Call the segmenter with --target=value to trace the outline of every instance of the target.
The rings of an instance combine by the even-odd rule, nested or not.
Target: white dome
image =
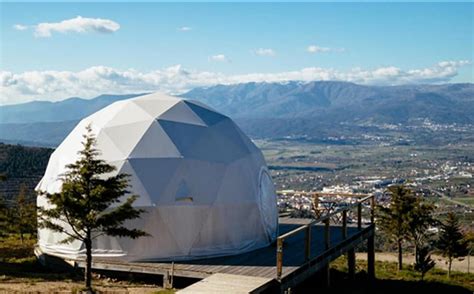
[[[58,177],[66,171],[65,166],[77,160],[86,126],[90,124],[93,132],[97,137],[97,146],[103,159],[117,167],[117,172],[130,174],[130,193],[140,195],[133,205],[147,210],[139,219],[129,221],[127,225],[144,230],[153,236],[134,239],[104,236],[98,238],[93,244],[95,256],[119,256],[125,260],[178,260],[240,253],[268,245],[276,238],[278,217],[275,191],[261,152],[235,124],[231,119],[196,101],[186,100],[156,93],[114,103],[82,120],[51,155],[45,174],[36,189],[51,193],[58,192],[62,184]],[[39,247],[46,253],[76,257],[85,253],[82,242],[59,244],[66,236],[46,229],[39,229]],[[48,205],[44,197],[38,196],[38,206]]]

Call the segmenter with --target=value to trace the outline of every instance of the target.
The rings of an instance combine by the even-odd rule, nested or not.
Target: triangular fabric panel
[[[97,148],[100,150],[101,154],[101,158],[108,161],[120,159],[126,159],[128,155],[129,154],[124,154],[122,150],[120,150],[110,138],[105,131],[101,131],[97,137]]]
[[[102,109],[88,117],[84,120],[85,125],[86,124],[91,124],[93,129],[100,129],[109,123],[113,119],[116,114],[117,113],[126,106],[127,102],[125,101],[119,101],[107,107]]]
[[[152,203],[157,205],[170,198],[171,197],[174,201],[174,193],[176,190],[171,187],[170,183],[172,180],[176,171],[182,163],[181,159],[156,158],[152,159],[147,159],[136,158],[127,160],[136,173],[148,194]]]
[[[209,132],[208,128],[201,126],[182,123],[175,122],[164,120],[158,120],[159,125],[160,125],[177,148],[181,155],[185,157],[196,158],[193,156],[195,147],[195,143],[199,140]]]
[[[201,119],[203,121],[209,126],[211,126],[223,120],[228,119],[227,117],[209,109],[198,105],[194,102],[188,101],[183,102],[186,103]]]
[[[191,246],[199,233],[203,223],[207,217],[209,210],[209,206],[172,206],[174,207],[160,206],[158,210],[162,219],[167,226],[169,231],[173,236],[173,237],[183,254],[183,255],[187,255],[191,249]],[[184,235],[183,232],[187,232]]]
[[[121,173],[128,174],[130,177],[129,183],[131,188],[132,194],[138,195],[140,197],[135,201],[134,205],[140,207],[149,207],[153,205],[151,198],[143,184],[140,178],[137,174],[128,160],[123,163],[123,165],[119,171]],[[131,195],[125,195],[126,199]]]
[[[178,103],[179,103],[179,100],[154,100],[150,99],[148,100],[134,100],[133,103],[134,103],[145,111],[151,116],[154,118],[158,117],[165,112]]]
[[[165,120],[183,123],[198,125],[203,126],[207,125],[183,102],[179,102],[172,107],[168,110],[159,116],[159,120]]]
[[[130,243],[129,247],[132,254],[132,260],[137,260],[152,261],[158,259],[166,259],[170,256],[182,256],[183,252],[179,247],[177,243],[156,207],[152,207],[146,211],[146,215],[144,216],[145,222],[140,227],[151,235],[151,237],[141,238],[134,240],[127,239]],[[160,252],[166,252],[166,254],[161,253],[155,249],[157,248],[161,248]]]
[[[260,200],[254,196],[258,193],[258,172],[249,167],[253,161],[251,157],[247,156],[227,166],[217,193],[218,197],[217,201],[221,204],[227,204],[243,202],[256,202]]]
[[[155,118],[147,112],[141,107],[130,101],[123,101],[126,103],[126,107],[122,108],[121,110],[117,112],[107,125],[107,127],[120,126],[140,122],[146,121],[150,121]]]
[[[173,176],[173,178],[169,183],[171,187],[175,187],[175,191],[179,190],[179,185],[184,181],[187,189],[194,201],[192,202],[198,205],[212,205],[215,201],[218,195],[218,190],[221,182],[226,170],[226,165],[217,163],[210,163],[206,161],[198,160],[191,160],[191,159],[183,162],[176,171]],[[181,203],[177,201],[176,205],[180,205]]]
[[[157,121],[153,121],[149,127],[130,154],[129,158],[149,158],[172,157],[180,157],[181,155],[172,141],[165,132]]]
[[[139,142],[153,121],[145,121],[133,123],[128,124],[120,126],[115,126],[104,128],[103,131],[114,143],[118,150],[123,154],[128,157],[132,151]]]

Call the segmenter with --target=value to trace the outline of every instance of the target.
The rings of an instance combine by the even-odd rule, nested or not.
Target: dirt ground
[[[76,292],[83,287],[83,283],[75,281],[32,281],[32,279],[4,277],[0,276],[0,293],[72,293]],[[93,284],[94,288],[100,293],[129,293],[133,294],[150,293],[154,293],[161,292],[162,288],[152,285],[128,285],[123,282],[118,282],[96,281]]]
[[[453,260],[452,266],[452,270],[462,272],[468,272],[468,260],[467,256],[461,260],[456,260],[458,259]],[[376,253],[375,260],[382,261],[397,262],[398,258],[396,253]],[[436,263],[435,267],[445,270],[447,270],[448,266],[445,259],[441,256],[437,255],[432,255],[432,258]],[[414,254],[403,254],[403,264],[413,264],[415,261]],[[362,260],[367,260],[367,253],[356,253],[356,258]],[[474,273],[474,256],[470,256],[470,270],[469,272]]]

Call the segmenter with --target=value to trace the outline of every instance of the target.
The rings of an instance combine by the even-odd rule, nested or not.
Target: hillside
[[[6,181],[0,183],[0,196],[6,197],[6,199],[12,199],[18,195],[21,185],[25,185],[27,189],[28,193],[32,194],[34,188],[41,178],[43,174],[50,156],[53,150],[48,148],[28,147],[17,145],[9,145],[0,143],[0,174],[6,175]]]
[[[66,120],[68,121],[52,122],[19,123],[8,123],[0,124],[0,142],[15,144],[19,144],[31,146],[36,146],[55,147],[62,141],[78,122],[80,120]]]
[[[469,130],[474,122],[474,84],[416,85],[392,86],[388,87],[358,85],[346,82],[321,81],[304,83],[295,81],[286,83],[251,83],[232,85],[219,85],[211,87],[194,89],[181,96],[201,101],[234,118],[247,134],[255,138],[302,137],[325,141],[329,137],[344,137],[368,135],[400,137],[400,133],[409,134],[407,140],[418,140],[439,141],[440,134],[432,131],[432,125],[441,125],[438,129],[447,129],[447,136],[457,135],[448,140],[464,137],[471,138],[472,132],[458,134],[459,127]],[[141,94],[128,95],[103,95],[89,100],[77,98],[72,98],[57,102],[34,102],[0,107],[0,139],[4,142],[21,142],[29,144],[52,146],[58,145],[80,119],[113,102],[136,96]],[[393,127],[398,128],[397,132],[393,132]]]

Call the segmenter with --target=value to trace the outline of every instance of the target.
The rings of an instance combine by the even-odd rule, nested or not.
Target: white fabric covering
[[[134,205],[147,210],[139,219],[128,221],[127,226],[143,229],[153,236],[134,239],[103,236],[93,242],[95,256],[116,256],[128,261],[149,260],[181,260],[241,253],[269,245],[277,237],[278,219],[275,190],[261,152],[235,124],[231,119],[198,102],[156,93],[114,103],[82,120],[51,155],[45,174],[37,187],[37,191],[59,192],[62,184],[58,177],[66,171],[65,166],[77,159],[86,126],[90,124],[97,139],[97,148],[102,152],[101,157],[118,168],[117,172],[131,174],[131,193],[140,195]],[[60,244],[65,235],[40,228],[38,242],[43,253],[73,257],[84,255],[84,245],[78,241],[68,244]],[[40,195],[37,200],[38,206],[48,206],[46,199]]]

